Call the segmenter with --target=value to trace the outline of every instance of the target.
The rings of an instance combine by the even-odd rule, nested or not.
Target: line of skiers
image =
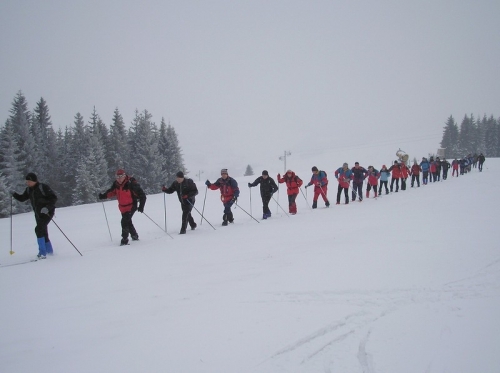
[[[367,179],[366,199],[372,190],[375,198],[382,193],[382,188],[389,195],[388,181],[391,176],[390,191],[398,192],[401,183],[401,190],[406,190],[406,181],[411,175],[411,187],[420,187],[420,174],[422,174],[422,183],[435,182],[447,179],[449,168],[453,170],[452,177],[464,174],[471,171],[471,167],[478,167],[481,173],[486,158],[482,153],[476,157],[470,156],[459,159],[455,158],[450,164],[446,159],[423,157],[420,163],[415,160],[410,168],[403,162],[397,160],[388,168],[384,165],[378,170],[371,165],[366,169],[357,162],[351,169],[346,162],[334,172],[338,183],[336,204],[340,204],[342,192],[345,198],[345,204],[349,203],[349,188],[352,189],[351,202],[356,200],[363,201],[363,181]],[[38,259],[45,259],[47,254],[53,254],[53,248],[48,233],[48,225],[54,216],[57,197],[48,184],[40,183],[35,173],[28,173],[25,178],[27,187],[21,195],[12,191],[12,197],[21,202],[29,200],[35,215],[36,225],[35,230],[38,246]],[[133,241],[140,239],[131,219],[136,211],[143,213],[146,201],[146,195],[136,179],[127,175],[123,169],[118,169],[110,189],[97,195],[100,200],[117,197],[119,211],[122,215],[121,224],[121,245],[128,245],[130,236]],[[198,191],[195,182],[180,171],[176,175],[176,180],[168,187],[162,186],[161,190],[167,194],[176,193],[181,205],[182,217],[180,234],[185,234],[188,224],[193,231],[197,226],[191,214]],[[206,179],[205,185],[211,190],[219,190],[223,209],[222,226],[235,222],[231,208],[236,203],[240,193],[237,181],[228,175],[228,169],[221,169],[221,176],[213,183]],[[271,217],[269,205],[274,193],[278,192],[278,186],[266,169],[254,182],[248,184],[249,189],[259,185],[264,219]],[[278,184],[286,184],[288,200],[289,214],[294,216],[297,212],[296,200],[304,181],[289,168],[283,176],[277,175]],[[317,201],[321,195],[326,207],[331,206],[327,196],[328,188],[328,173],[313,166],[311,179],[304,187],[314,186],[312,209],[317,208]]]

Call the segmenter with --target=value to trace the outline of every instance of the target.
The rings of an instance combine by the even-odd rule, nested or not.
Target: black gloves
[[[206,186],[210,187],[211,186],[211,182],[207,179],[205,183]]]
[[[99,197],[100,200],[107,199],[107,194],[103,193],[99,193],[98,197]]]
[[[238,202],[237,201],[237,197],[233,197],[231,201],[234,203]]]
[[[163,192],[166,192],[167,189],[165,185],[163,185],[161,189]]]
[[[144,211],[144,205],[142,204],[138,207],[137,211],[141,213],[145,212]]]
[[[252,187],[251,183],[248,183],[248,186],[249,188]]]

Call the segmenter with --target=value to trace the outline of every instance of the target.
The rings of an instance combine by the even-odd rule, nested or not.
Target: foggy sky
[[[127,125],[131,123],[135,110],[148,110],[158,125],[164,116],[176,129],[188,169],[194,174],[203,169],[207,178],[224,166],[242,175],[248,163],[257,168],[281,169],[282,163],[278,158],[286,149],[292,152],[289,162],[298,157],[317,153],[324,169],[337,167],[360,148],[387,153],[390,161],[399,147],[411,154],[425,154],[438,148],[446,119],[452,114],[459,124],[465,114],[500,116],[500,90],[498,67],[500,56],[500,1],[387,1],[258,1],[105,1],[21,1],[3,0],[0,4],[0,122],[6,122],[14,95],[21,89],[32,110],[42,96],[47,102],[55,129],[72,125],[76,113],[80,112],[87,122],[94,107],[109,127],[115,107],[119,109]]]

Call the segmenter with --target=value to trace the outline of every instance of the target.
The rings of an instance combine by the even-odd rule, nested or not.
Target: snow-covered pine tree
[[[250,176],[254,175],[254,172],[251,166],[249,165],[247,165],[246,170],[244,174],[244,176]]]
[[[446,123],[443,131],[443,135],[441,143],[441,148],[445,148],[445,158],[451,158],[459,156],[458,145],[458,140],[459,134],[458,127],[452,115],[451,114]]]
[[[470,119],[466,114],[460,126],[459,138],[458,142],[459,146],[460,157],[467,156],[468,154],[472,154],[476,151],[477,141],[477,129],[475,121],[472,113]]]
[[[140,183],[146,194],[157,193],[163,182],[161,178],[162,160],[159,154],[158,147],[158,141],[159,137],[157,131],[156,125],[151,121],[152,115],[146,110],[140,114],[136,109],[136,114],[129,132],[129,141],[131,152],[130,169],[127,173],[134,176]]]
[[[54,131],[49,113],[49,109],[46,102],[42,97],[35,108],[33,116],[32,131],[37,142],[39,151],[38,173],[39,179],[48,184],[53,188],[59,175],[55,170],[55,166],[59,157],[57,152],[56,139],[56,135]]]
[[[10,216],[11,210],[11,205],[12,201],[11,200],[12,198],[7,187],[6,180],[5,176],[0,171],[0,218],[5,218],[9,216]]]
[[[127,135],[127,130],[125,126],[123,118],[117,107],[114,112],[114,113],[110,130],[108,150],[108,176],[113,178],[116,170],[121,169],[127,170],[129,167],[129,153],[130,153]]]
[[[179,143],[175,129],[170,123],[167,126],[163,117],[162,120],[160,130],[160,144],[159,146],[161,158],[162,156],[164,180],[163,184],[170,184],[175,180],[175,176],[178,171],[182,171],[187,175],[188,172],[185,167],[181,147],[180,149]]]

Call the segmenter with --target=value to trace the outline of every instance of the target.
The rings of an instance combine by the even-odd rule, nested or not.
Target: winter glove
[[[104,193],[100,193],[98,196],[100,200],[105,199],[107,199],[107,195]]]
[[[164,184],[161,189],[163,192],[166,192],[167,190],[166,186]]]
[[[281,175],[279,174],[277,174],[277,179],[280,179],[281,177]]]
[[[251,188],[252,187],[251,183],[248,183],[248,187]]]
[[[211,182],[207,179],[205,183],[206,186],[210,187],[211,186]]]
[[[144,211],[144,205],[140,205],[137,210],[138,212],[143,213]]]
[[[184,199],[184,200],[189,198],[189,196],[188,195],[184,195],[183,194],[182,199]]]
[[[43,207],[40,211],[41,214],[48,215],[49,211],[47,207]]]
[[[237,201],[237,197],[233,197],[231,200],[231,202],[236,203]]]
[[[308,188],[309,184],[307,184],[303,187],[306,189]]]

